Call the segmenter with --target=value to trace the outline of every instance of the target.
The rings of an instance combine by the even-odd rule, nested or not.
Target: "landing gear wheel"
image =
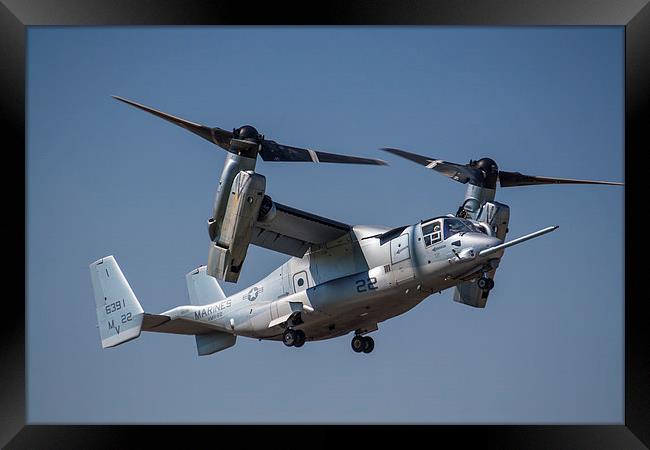
[[[483,277],[478,279],[477,284],[478,287],[483,290],[490,291],[494,286],[494,282],[491,278]]]
[[[287,329],[283,334],[283,343],[287,346],[294,346],[298,338],[296,331],[292,329]]]
[[[351,344],[353,351],[358,353],[363,352],[366,346],[365,342],[364,337],[360,336],[361,335],[356,335],[352,340]]]
[[[367,336],[363,338],[364,342],[364,347],[363,352],[366,353],[370,353],[373,351],[374,347],[375,346],[374,341],[370,336]]]
[[[306,336],[304,332],[301,330],[295,330],[296,335],[296,339],[293,345],[293,346],[298,348],[303,346],[306,340]]]

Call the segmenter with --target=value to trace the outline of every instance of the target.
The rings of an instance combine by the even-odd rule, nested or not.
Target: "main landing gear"
[[[481,289],[485,291],[490,291],[494,286],[494,281],[491,279],[485,276],[482,277],[477,280],[477,286]]]
[[[305,333],[301,330],[296,330],[289,328],[283,334],[283,343],[287,346],[302,347],[306,341],[306,337]]]
[[[361,352],[365,353],[369,353],[373,351],[374,347],[374,340],[369,336],[355,335],[351,343],[352,348],[354,352],[361,353]]]

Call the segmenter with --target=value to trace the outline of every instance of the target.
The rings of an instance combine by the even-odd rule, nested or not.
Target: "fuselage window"
[[[425,244],[427,247],[441,241],[442,239],[442,231],[441,222],[438,220],[422,226],[422,232]]]

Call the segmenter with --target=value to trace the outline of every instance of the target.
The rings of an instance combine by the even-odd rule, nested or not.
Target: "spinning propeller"
[[[440,160],[393,148],[383,148],[381,149],[398,156],[408,159],[462,183],[466,183],[490,189],[495,189],[497,180],[501,187],[511,187],[531,185],[558,184],[590,184],[613,185],[624,185],[624,183],[614,182],[570,179],[534,176],[522,174],[518,172],[510,172],[499,170],[495,161],[489,158],[483,158],[477,161],[472,161],[464,165]]]
[[[113,98],[143,110],[183,128],[195,134],[229,152],[251,158],[256,158],[258,154],[266,161],[284,161],[357,164],[382,165],[388,165],[385,161],[377,159],[356,157],[331,153],[279,144],[274,141],[265,139],[253,126],[247,125],[229,131],[216,127],[209,127],[182,119],[118,96],[113,96]]]

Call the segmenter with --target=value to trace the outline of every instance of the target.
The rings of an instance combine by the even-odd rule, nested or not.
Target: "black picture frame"
[[[362,437],[365,446],[393,437],[409,445],[414,428],[435,442],[450,437],[455,446],[471,443],[484,447],[509,448],[647,448],[650,444],[650,341],[646,324],[649,320],[647,300],[642,289],[642,259],[633,260],[646,252],[643,243],[635,243],[634,232],[643,234],[643,227],[634,227],[632,215],[645,213],[643,203],[633,197],[640,190],[641,152],[648,150],[648,111],[650,68],[650,7],[647,0],[604,1],[592,0],[497,0],[334,2],[282,6],[272,2],[253,6],[234,1],[171,0],[145,1],[3,0],[0,9],[1,58],[0,85],[2,103],[5,174],[3,178],[5,199],[15,201],[14,211],[22,210],[16,182],[10,175],[21,166],[25,175],[25,122],[26,26],[80,25],[91,26],[122,25],[247,25],[266,24],[289,25],[470,25],[493,26],[612,25],[625,27],[625,342],[625,417],[623,425],[472,425],[412,427],[338,427],[334,430],[315,430],[310,426],[293,427],[283,426],[260,438],[270,444],[304,446],[306,442],[340,440],[329,433],[343,429],[351,436]],[[218,446],[250,437],[250,427],[232,426],[88,426],[26,425],[25,306],[6,289],[0,331],[0,444],[10,448],[118,448],[169,443],[170,434],[189,439],[185,444],[195,446],[198,438]],[[26,273],[27,246],[25,223],[20,226],[17,214],[6,213],[3,223],[3,243],[16,243],[15,256],[5,255],[5,286],[21,278],[38,277],[38,273]],[[26,221],[26,183],[23,179],[22,212]],[[23,236],[23,248],[19,243],[15,236]]]

